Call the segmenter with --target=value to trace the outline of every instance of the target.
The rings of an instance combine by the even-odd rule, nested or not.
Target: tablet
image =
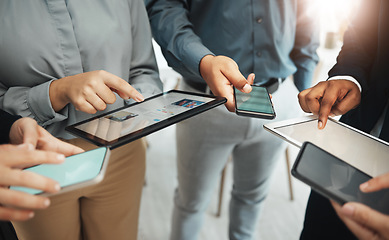
[[[289,142],[297,147],[301,147],[303,142],[308,141],[327,151],[365,173],[373,177],[385,173],[389,172],[389,144],[377,138],[331,118],[328,119],[326,126],[322,131],[317,128],[318,122],[317,117],[311,115],[305,117],[270,123],[263,126],[265,129]]]
[[[11,186],[10,189],[16,190],[32,194],[38,194],[44,196],[49,196],[62,193],[96,184],[102,181],[107,167],[110,154],[110,150],[106,147],[102,147],[85,152],[67,157],[63,163],[59,164],[43,164],[24,169],[24,171],[30,171],[45,176],[54,180],[60,184],[61,190],[56,193],[46,193],[36,189],[16,186]]]
[[[85,139],[99,146],[108,146],[112,149],[140,138],[166,127],[188,118],[196,115],[220,105],[224,104],[227,100],[221,97],[175,90],[171,90],[149,98],[142,102],[129,105],[66,127],[66,130],[77,136]]]

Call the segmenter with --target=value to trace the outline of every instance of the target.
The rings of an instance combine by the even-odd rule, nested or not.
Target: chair
[[[219,217],[221,216],[221,212],[223,197],[224,185],[225,175],[227,167],[227,163],[226,165],[223,169],[221,175],[219,190],[219,195],[217,211],[216,216]],[[287,170],[288,182],[289,189],[290,201],[293,201],[294,199],[293,188],[291,175],[290,170],[290,163],[289,152],[289,148],[287,147],[285,151],[285,157]],[[232,157],[230,155],[230,157],[228,161],[230,161]]]

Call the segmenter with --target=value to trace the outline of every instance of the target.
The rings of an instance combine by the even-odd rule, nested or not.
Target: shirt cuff
[[[362,89],[360,84],[359,83],[354,77],[345,75],[343,76],[334,76],[328,79],[327,80],[327,81],[332,80],[348,80],[356,84],[358,87],[361,93],[362,91]]]
[[[66,119],[66,116],[62,115],[63,114],[56,113],[52,107],[49,95],[49,88],[51,83],[54,79],[34,87],[29,91],[28,100],[29,107],[41,125],[45,126],[57,120],[60,121]]]

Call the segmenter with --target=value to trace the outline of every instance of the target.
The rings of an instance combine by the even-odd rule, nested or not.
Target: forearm
[[[161,47],[162,51],[170,66],[180,72],[186,72],[199,76],[199,64],[202,58],[207,55],[214,55],[208,48],[203,45],[201,39],[194,33],[193,26],[189,19],[189,13],[186,1],[146,0],[146,5],[154,38]]]

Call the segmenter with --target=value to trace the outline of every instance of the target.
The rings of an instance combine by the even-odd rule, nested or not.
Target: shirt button
[[[262,53],[258,51],[256,55],[259,57],[263,56],[262,55]]]
[[[258,24],[262,23],[263,19],[261,18],[257,18],[257,23],[260,23]]]

